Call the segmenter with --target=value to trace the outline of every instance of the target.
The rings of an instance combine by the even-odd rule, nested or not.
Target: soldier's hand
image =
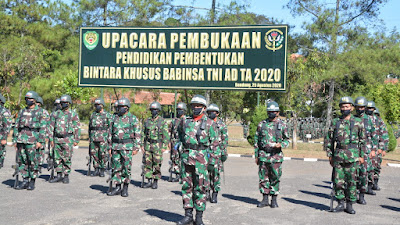
[[[275,148],[281,148],[281,143],[276,143]]]
[[[359,160],[360,164],[364,164],[364,162],[365,162],[363,157],[360,157]]]
[[[166,149],[161,149],[162,153],[163,153],[168,150]]]
[[[54,148],[54,141],[51,141],[50,144],[51,148]]]
[[[377,153],[380,154],[382,154],[383,150],[382,149],[378,149]]]
[[[42,146],[42,144],[38,142],[36,142],[36,149],[40,149]]]
[[[79,143],[75,142],[74,141],[73,146],[77,146],[78,144]]]
[[[111,156],[112,154],[111,150],[112,149],[108,150],[109,155]]]
[[[144,147],[142,145],[141,150],[144,155]]]
[[[259,162],[257,156],[255,159],[255,162],[258,166],[259,164]]]
[[[136,151],[132,151],[132,155],[136,155],[138,152],[138,150],[134,150]]]
[[[386,151],[382,151],[381,155],[382,153],[382,157],[385,157],[386,153]]]
[[[14,143],[14,146],[17,151],[17,143]]]
[[[1,145],[6,145],[7,144],[7,140],[1,140]]]
[[[376,155],[375,151],[371,151],[369,155],[370,158],[374,158]]]
[[[329,162],[332,167],[334,166],[333,163],[332,157],[329,157]]]

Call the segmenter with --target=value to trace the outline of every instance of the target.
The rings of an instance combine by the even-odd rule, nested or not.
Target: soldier
[[[111,143],[111,124],[112,118],[111,114],[104,110],[105,104],[104,100],[101,98],[97,98],[94,102],[95,111],[91,114],[89,122],[89,138],[90,142],[89,149],[89,153],[91,158],[90,162],[93,162],[93,166],[95,169],[93,176],[97,176],[104,177],[105,167],[107,160],[108,151],[110,147]]]
[[[206,208],[206,191],[209,184],[207,167],[208,161],[208,154],[217,151],[219,144],[215,122],[209,118],[204,114],[207,106],[207,102],[204,96],[200,95],[195,95],[192,99],[190,105],[192,107],[193,117],[184,119],[178,128],[178,132],[183,148],[181,158],[183,167],[182,178],[183,182],[182,187],[183,208],[185,209],[185,215],[183,219],[177,222],[178,225],[190,224],[193,223],[193,208],[196,208],[196,214],[195,225],[204,225],[202,220],[204,212]]]
[[[378,185],[379,180],[380,176],[382,159],[386,154],[386,152],[388,149],[389,142],[389,138],[387,128],[383,120],[380,116],[380,114],[378,109],[377,107],[374,111],[374,112],[376,119],[376,124],[378,140],[378,150],[374,162],[375,160],[374,175],[374,180],[372,188],[374,190],[380,191],[380,188]]]
[[[263,198],[261,202],[256,206],[261,208],[267,206],[274,208],[278,207],[277,200],[277,196],[279,193],[280,178],[282,174],[282,169],[283,155],[282,148],[285,148],[289,146],[289,141],[286,123],[279,118],[279,106],[276,102],[272,101],[267,104],[268,119],[262,121],[258,124],[254,141],[255,157],[255,161],[259,168],[259,188]],[[269,195],[272,196],[271,204],[269,204]]]
[[[352,204],[357,200],[356,176],[358,167],[358,162],[363,164],[366,156],[364,126],[362,120],[352,115],[351,112],[354,108],[354,103],[351,97],[342,97],[339,103],[342,116],[333,120],[328,134],[326,138],[324,147],[327,152],[330,164],[334,169],[333,175],[334,179],[334,186],[335,196],[338,202],[337,206],[332,212],[340,212],[345,211],[350,214],[356,214],[355,210],[352,208]],[[347,203],[345,210],[344,203],[345,198]]]
[[[113,169],[111,182],[116,183],[116,188],[106,194],[112,196],[121,194],[122,197],[128,197],[128,186],[130,182],[131,170],[132,156],[137,154],[141,145],[141,133],[138,118],[129,112],[130,102],[128,98],[122,98],[118,100],[118,115],[114,116],[111,126],[112,144],[112,167]],[[121,185],[123,182],[123,188],[121,192]]]
[[[185,117],[185,115],[187,111],[187,107],[185,103],[181,102],[179,102],[176,107],[176,109],[177,115],[175,119],[171,121],[169,128],[170,137],[171,149],[170,157],[172,165],[171,166],[171,174],[170,181],[173,182],[177,182],[179,181],[181,166],[180,159],[180,155],[181,153],[179,148],[179,144],[178,127],[181,122]],[[172,174],[174,174],[177,176],[174,178],[172,178]]]
[[[13,135],[13,142],[15,147],[20,154],[19,160],[21,162],[19,170],[23,178],[22,184],[18,185],[16,189],[21,190],[23,189],[34,190],[35,186],[35,181],[38,175],[39,164],[37,154],[36,156],[36,151],[42,147],[42,143],[45,143],[47,124],[47,116],[36,104],[40,95],[33,91],[28,91],[25,96],[27,107],[20,110],[18,117],[16,120]]]
[[[371,150],[370,157],[372,159],[370,167],[368,170],[368,188],[366,194],[372,195],[376,195],[376,194],[373,190],[374,179],[374,175],[375,167],[377,163],[375,159],[376,155],[379,150],[378,142],[379,138],[375,137],[374,141],[374,145],[373,145]],[[377,118],[374,114],[374,111],[376,107],[374,102],[372,101],[368,101],[367,104],[366,114],[369,116],[375,129],[377,130],[377,126],[376,128],[377,122]]]
[[[0,168],[2,168],[6,154],[6,150],[7,138],[9,134],[11,127],[12,123],[11,112],[3,106],[5,105],[6,100],[2,94],[0,92],[0,143]]]
[[[213,192],[209,202],[213,203],[217,203],[217,197],[220,190],[221,183],[220,180],[220,175],[223,169],[223,164],[227,159],[228,134],[227,126],[225,124],[222,120],[218,118],[220,111],[219,107],[215,104],[210,104],[207,108],[208,117],[216,122],[217,130],[219,141],[219,148],[214,152],[210,152],[209,156],[208,169],[209,176],[210,182],[210,188]],[[209,196],[209,189],[208,194]]]
[[[118,115],[118,101],[119,100],[115,101],[114,106],[114,111],[113,115]]]
[[[53,149],[55,170],[57,173],[57,177],[55,177],[48,182],[52,183],[61,182],[61,181],[65,184],[69,184],[69,175],[71,172],[71,168],[72,162],[71,162],[73,151],[73,147],[78,145],[80,138],[81,129],[80,128],[80,121],[78,115],[75,111],[70,109],[72,105],[72,98],[68,95],[64,95],[60,97],[61,110],[54,111],[54,113],[50,120],[50,129],[51,133],[50,138],[50,144]]]
[[[358,179],[357,186],[360,191],[359,196],[358,203],[365,205],[366,203],[364,196],[365,193],[367,193],[367,185],[371,182],[373,170],[371,158],[371,151],[375,149],[374,145],[377,145],[375,136],[376,134],[374,126],[370,117],[365,112],[365,108],[367,104],[367,99],[364,97],[359,97],[355,99],[356,117],[360,118],[364,126],[365,139],[366,151],[365,157],[364,159],[364,163],[359,165],[358,170]]]
[[[147,188],[158,189],[158,180],[161,179],[161,166],[163,158],[162,157],[163,152],[167,150],[169,139],[168,127],[167,123],[159,114],[161,110],[161,106],[159,102],[154,102],[149,105],[149,109],[151,112],[151,117],[146,120],[143,126],[144,136],[144,146],[143,151],[145,163],[144,168],[144,174],[148,181],[142,188]]]
[[[46,120],[46,137],[43,143],[41,143],[42,147],[39,149],[37,149],[36,156],[39,163],[39,172],[41,172],[41,170],[45,156],[45,148],[47,141],[48,143],[49,132],[50,116],[48,112],[48,111],[43,108],[42,109],[43,104],[43,100],[39,95],[38,100],[39,101],[35,104],[37,104],[39,108],[45,116]]]

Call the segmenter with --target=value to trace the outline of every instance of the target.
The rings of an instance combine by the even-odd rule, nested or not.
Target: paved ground
[[[129,188],[129,197],[123,198],[118,196],[108,197],[105,193],[108,187],[104,178],[96,177],[86,177],[86,159],[87,149],[81,148],[74,152],[71,179],[71,183],[67,185],[60,183],[50,185],[47,181],[49,176],[46,169],[38,180],[36,189],[30,192],[25,190],[18,191],[11,188],[14,181],[11,175],[13,171],[12,166],[15,155],[12,148],[7,147],[7,155],[5,165],[0,171],[0,191],[1,195],[0,210],[0,224],[155,224],[173,224],[183,217],[182,203],[179,184],[167,182],[168,155],[165,155],[163,169],[164,175],[158,190],[146,189],[139,188],[140,176],[140,155],[135,156],[133,162],[133,179]],[[355,205],[356,215],[349,215],[345,213],[334,214],[328,212],[330,188],[329,181],[331,170],[327,162],[285,161],[283,165],[283,175],[281,183],[281,194],[278,199],[279,209],[264,208],[260,209],[255,206],[261,197],[258,188],[257,168],[252,158],[229,158],[226,164],[226,184],[222,186],[222,190],[218,204],[208,203],[204,218],[206,224],[329,224],[397,224],[400,214],[400,168],[384,167],[381,182],[382,191],[378,192],[378,196],[366,196],[367,206]]]

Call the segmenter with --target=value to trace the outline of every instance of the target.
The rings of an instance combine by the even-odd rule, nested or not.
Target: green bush
[[[253,146],[254,144],[254,138],[257,128],[258,124],[263,120],[265,120],[268,116],[265,106],[260,106],[258,107],[257,107],[254,114],[250,119],[249,131],[249,135],[247,138],[249,144]]]
[[[394,135],[393,130],[391,126],[387,126],[388,133],[389,137],[389,144],[388,149],[387,151],[389,152],[395,150],[395,149],[397,146],[397,141]]]

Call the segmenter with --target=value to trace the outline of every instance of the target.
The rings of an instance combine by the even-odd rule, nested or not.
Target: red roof
[[[155,99],[162,105],[174,105],[175,99],[175,93],[169,93],[165,92],[155,93],[147,91],[139,91],[135,93],[135,92],[132,91],[128,91],[124,93],[118,98],[120,98],[124,97],[129,99],[131,102],[134,97],[134,103],[137,104],[149,104],[154,101],[155,101]],[[108,93],[104,93],[104,98],[105,102],[109,102],[111,101],[113,102],[117,100],[115,95],[113,92],[110,100],[110,94]],[[177,99],[179,99],[181,94],[177,93]],[[158,98],[156,99],[157,94]],[[121,95],[121,93],[117,93],[119,94]]]

